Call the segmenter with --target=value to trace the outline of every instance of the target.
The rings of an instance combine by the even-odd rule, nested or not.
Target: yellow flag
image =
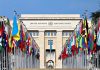
[[[12,41],[12,35],[10,33],[9,43],[9,47],[12,48],[13,48]]]
[[[18,41],[20,38],[20,21],[18,21],[18,33],[14,36],[13,37],[14,39]]]
[[[78,39],[76,37],[76,46],[78,49]]]

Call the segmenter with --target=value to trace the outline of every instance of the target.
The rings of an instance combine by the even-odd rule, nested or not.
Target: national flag
[[[85,30],[86,35],[85,33],[87,40],[87,44],[88,42],[88,26],[87,17],[85,15],[84,22],[84,27],[86,31]]]
[[[6,48],[6,36],[5,25],[5,24],[3,20],[2,29],[2,44],[3,48]]]
[[[2,42],[2,36],[0,36],[0,51],[1,53],[3,49]]]
[[[82,36],[82,48],[85,49],[86,48],[85,37],[86,36]]]
[[[13,38],[11,34],[10,33],[9,42],[9,48],[11,48],[12,50],[13,46],[12,43],[13,39],[11,38]]]
[[[80,29],[79,30],[81,35],[83,31],[83,20],[80,20],[80,21],[79,25],[80,23]]]
[[[93,47],[93,43],[92,40],[93,42],[91,34],[89,32],[88,38],[89,36],[88,45],[88,49],[92,50],[93,49],[92,45]]]
[[[28,38],[26,41],[26,45],[29,46],[30,46],[31,42],[31,39],[29,35]]]
[[[3,30],[3,26],[2,28],[3,24],[3,21],[0,21],[0,36],[2,36]]]
[[[62,60],[63,60],[68,57],[67,48],[65,46],[64,49],[60,56],[61,56]]]
[[[97,36],[97,45],[100,46],[100,17],[98,21],[98,25]]]
[[[92,36],[94,43],[93,42],[93,47],[92,54],[94,52],[95,54],[97,46],[96,41],[96,33],[94,28],[93,27],[92,32],[93,38]]]
[[[13,36],[14,39],[18,41],[19,39],[20,41],[20,21],[18,21],[18,30],[17,34]]]
[[[83,48],[82,42],[82,38],[84,37],[80,36],[79,44],[79,48]]]
[[[27,51],[28,54],[31,54],[32,52],[32,40],[30,34],[28,34],[28,37],[26,41]]]
[[[26,49],[24,48],[26,48],[25,43],[26,45],[26,41],[24,39],[25,35],[22,23],[20,29],[20,42],[19,46],[22,52],[23,50],[23,53]]]
[[[13,21],[13,27],[12,32],[12,36],[15,36],[18,32],[17,18],[15,14],[14,16]]]
[[[73,41],[74,43],[72,47],[72,51],[73,55],[79,54],[78,53],[78,49],[76,43],[77,45],[76,41],[76,37],[74,32],[73,39]]]
[[[97,45],[100,46],[100,29],[97,33]]]
[[[99,31],[100,29],[100,17],[98,20],[98,24],[97,29],[98,27],[97,31]]]
[[[3,20],[0,24],[0,51],[4,50],[2,49],[6,47],[5,43],[6,45],[6,35],[4,22]]]
[[[10,26],[10,22],[8,18],[7,17],[7,21],[4,23]]]
[[[6,34],[7,33],[3,32],[2,43],[3,47],[6,48]]]

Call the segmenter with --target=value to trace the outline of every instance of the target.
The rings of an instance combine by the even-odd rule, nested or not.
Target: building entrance
[[[50,49],[46,49],[46,68],[55,68],[55,49],[52,49],[50,53]]]

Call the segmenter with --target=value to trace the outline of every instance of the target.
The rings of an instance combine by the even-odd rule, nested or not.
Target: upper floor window
[[[56,32],[54,32],[54,36],[56,36]]]
[[[45,36],[56,36],[56,31],[45,31]]]
[[[62,32],[62,36],[68,36],[69,34],[69,32]]]
[[[31,36],[39,36],[39,31],[32,31],[30,32]]]
[[[51,36],[56,36],[56,32],[51,32]]]
[[[50,32],[47,32],[47,35],[50,36]]]
[[[68,36],[72,34],[72,31],[63,31],[62,34],[62,36]]]

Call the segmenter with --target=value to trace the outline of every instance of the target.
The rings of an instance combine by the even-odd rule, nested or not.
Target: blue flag
[[[12,32],[12,36],[16,35],[18,33],[18,29],[17,20],[16,16],[14,16],[13,21],[13,27]]]

